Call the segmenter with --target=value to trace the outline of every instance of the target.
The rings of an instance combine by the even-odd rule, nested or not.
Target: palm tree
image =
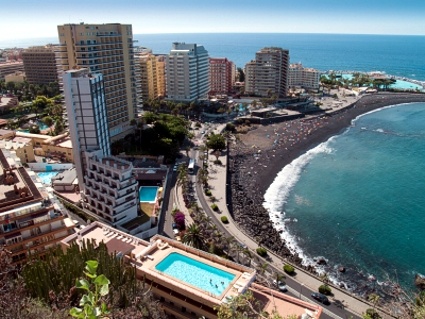
[[[198,249],[204,250],[205,248],[205,238],[204,234],[201,229],[196,224],[192,223],[193,224],[188,225],[185,233],[182,239],[183,243]]]
[[[327,272],[325,272],[322,276],[321,274],[321,278],[324,285],[327,286],[329,282],[329,276]]]
[[[269,264],[266,261],[265,263],[261,263],[258,267],[258,270],[257,268],[259,275],[265,276],[264,275],[265,273],[268,269]]]
[[[373,313],[375,313],[376,306],[379,300],[380,300],[380,296],[379,295],[375,293],[371,293],[368,297],[368,300],[373,303]]]

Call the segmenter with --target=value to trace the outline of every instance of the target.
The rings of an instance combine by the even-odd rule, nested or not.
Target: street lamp
[[[301,284],[300,295],[300,300],[302,297],[302,293],[304,285],[305,284]]]

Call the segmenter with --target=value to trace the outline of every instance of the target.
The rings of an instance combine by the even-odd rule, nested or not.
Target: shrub
[[[224,224],[228,224],[229,222],[227,217],[225,216],[223,216],[222,215],[221,220]]]
[[[218,165],[222,165],[222,164],[221,160],[217,159],[218,160],[214,160],[214,164]]]
[[[261,256],[261,257],[265,257],[267,255],[267,251],[266,249],[262,247],[258,247],[256,250],[257,254]]]
[[[218,211],[218,206],[216,204],[212,204],[211,207],[212,210],[214,211]]]
[[[294,267],[288,264],[285,264],[283,268],[284,272],[290,275],[294,275],[295,274],[295,270]]]
[[[369,308],[366,310],[366,314],[365,318],[376,319],[381,319],[381,317],[377,311],[371,308]]]
[[[319,292],[325,295],[331,295],[332,291],[330,287],[327,285],[321,285],[318,290],[319,290]]]
[[[205,195],[209,196],[213,195],[212,194],[211,190],[207,189],[205,191]]]

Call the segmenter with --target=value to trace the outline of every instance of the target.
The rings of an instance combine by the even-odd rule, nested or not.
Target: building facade
[[[22,137],[16,136],[11,136],[11,138],[3,139],[0,138],[0,148],[8,150],[13,151],[20,160],[21,164],[22,163],[34,162],[35,160],[34,146],[31,138]]]
[[[22,52],[22,56],[24,68],[28,83],[36,85],[47,84],[55,82],[58,82],[58,71],[55,53],[53,47],[54,46],[38,46],[36,47],[31,47],[27,49]]]
[[[161,98],[165,97],[166,92],[165,73],[165,55],[155,55],[148,51],[149,52],[143,52],[135,55],[136,65],[138,62],[140,69],[140,83],[141,95],[143,99],[152,99]]]
[[[136,218],[137,214],[138,201],[137,190],[138,182],[133,176],[133,167],[132,163],[113,156],[105,156],[101,151],[85,152],[85,161],[87,164],[84,177],[84,192],[82,193],[83,203],[83,207],[96,215],[104,222],[116,227]]]
[[[210,68],[210,95],[226,95],[232,92],[235,79],[235,64],[231,61],[226,58],[209,58]]]
[[[288,79],[289,75],[289,51],[281,48],[271,47],[269,48],[264,48],[256,52],[256,59],[246,64],[245,69],[245,93],[263,97],[268,97],[275,96],[278,98],[287,96],[289,85]]]
[[[102,73],[104,82],[108,125],[110,131],[109,135],[112,141],[122,138],[133,130],[130,122],[137,117],[137,93],[133,46],[132,25],[117,24],[82,24],[68,24],[58,26],[58,30],[60,45],[57,51],[58,62],[64,71],[80,68],[89,68],[92,74]]]
[[[13,264],[22,264],[28,259],[29,255],[46,253],[49,248],[59,244],[61,240],[74,233],[73,229],[74,225],[71,219],[63,213],[60,204],[55,199],[48,189],[38,182],[34,173],[30,174],[25,168],[21,166],[18,158],[14,158],[13,153],[3,149],[0,152],[0,245],[5,245],[6,249],[12,252],[11,256]]]
[[[207,50],[202,46],[195,44],[190,44],[175,42],[169,54],[166,58],[167,95],[167,99],[177,101],[189,102],[201,99],[206,99],[210,90],[209,67],[209,59]]]
[[[22,61],[14,61],[12,62],[1,62],[0,65],[0,80],[4,80],[6,75],[11,74],[17,72],[17,71],[22,72],[24,71],[24,66]]]
[[[320,82],[320,73],[318,70],[311,68],[307,68],[303,67],[301,63],[291,64],[289,68],[289,85],[291,88],[298,87],[302,87],[307,89],[318,90]]]
[[[79,150],[74,152],[74,162],[80,182],[80,189],[83,190],[84,173],[87,166],[84,162],[85,158],[85,152],[100,150],[106,155],[110,155],[110,143],[104,83],[102,74],[93,74],[87,69],[81,69],[77,70],[71,70],[64,73],[63,77],[65,101],[67,110],[70,134],[72,143],[74,150]]]
[[[4,79],[6,83],[9,82],[22,83],[27,80],[25,72],[19,71],[18,71],[13,72],[13,73],[5,75]]]
[[[91,74],[88,69],[66,71],[63,77],[65,98],[68,115],[69,126],[72,143],[74,150],[74,162],[85,208],[100,218],[105,222],[117,226],[137,217],[137,182],[132,175],[132,164],[128,162],[111,156],[108,123],[106,115],[106,107],[104,83],[102,74]]]

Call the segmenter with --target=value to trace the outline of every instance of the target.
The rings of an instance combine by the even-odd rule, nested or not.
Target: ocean
[[[370,275],[374,275],[383,286],[388,278],[400,281],[403,286],[411,289],[415,272],[425,273],[425,261],[423,257],[425,239],[424,166],[424,125],[425,121],[424,104],[413,104],[406,106],[390,108],[360,117],[344,134],[333,138],[305,154],[283,169],[269,190],[280,194],[276,200],[265,197],[265,205],[281,216],[275,223],[285,220],[285,230],[283,234],[291,243],[293,250],[304,256],[306,264],[315,256],[321,255],[329,260],[329,266],[322,270],[331,271],[334,281],[341,281],[355,288]],[[154,53],[169,53],[173,41],[203,44],[211,57],[227,57],[239,67],[254,59],[256,51],[266,46],[282,47],[289,50],[291,63],[300,62],[305,66],[321,70],[382,71],[392,75],[425,81],[425,36],[314,34],[278,34],[213,33],[209,34],[134,34],[135,45],[151,48]],[[0,40],[0,48],[11,47],[25,47],[57,42],[57,37],[8,41]],[[333,271],[338,264],[348,268],[346,275]]]
[[[255,52],[266,46],[282,47],[289,50],[291,63],[301,62],[304,66],[318,69],[323,71],[332,70],[367,71],[383,71],[391,75],[404,77],[421,81],[425,81],[425,36],[360,35],[328,34],[264,33],[210,33],[206,34],[134,34],[135,45],[151,48],[154,53],[169,53],[173,42],[182,42],[203,44],[211,57],[226,57],[232,61],[239,67],[243,68],[246,63],[255,59]],[[43,45],[47,43],[58,43],[57,37],[44,38],[5,40],[0,40],[0,48],[11,47],[26,47],[34,45]]]
[[[425,103],[412,103],[384,108],[358,117],[344,133],[333,137],[298,158],[280,172],[266,193],[264,206],[269,209],[277,229],[283,229],[282,236],[290,245],[292,251],[302,256],[305,264],[315,265],[314,257],[323,256],[328,260],[328,265],[318,267],[319,271],[328,272],[335,283],[348,285],[359,294],[374,283],[367,279],[375,276],[378,285],[387,285],[389,280],[398,282],[407,292],[414,289],[414,275],[418,273],[425,274],[425,199],[423,195],[425,185]],[[343,274],[336,271],[340,265],[348,270]]]

